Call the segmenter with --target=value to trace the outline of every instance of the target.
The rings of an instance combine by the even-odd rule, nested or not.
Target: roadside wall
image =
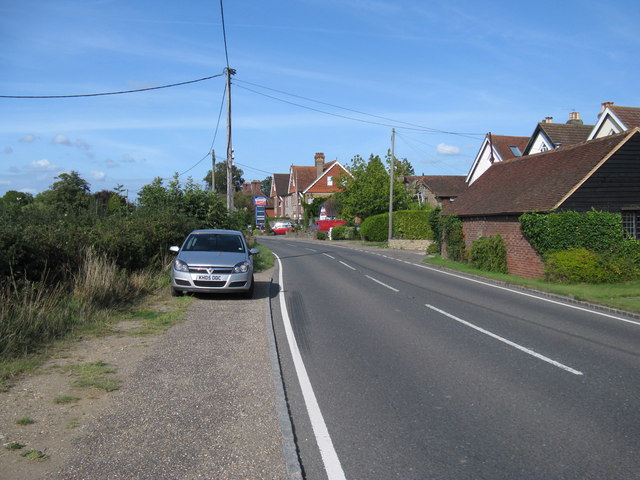
[[[544,264],[541,258],[533,248],[523,234],[520,227],[520,223],[517,216],[508,216],[504,217],[478,217],[462,218],[466,247],[469,251],[474,241],[483,236],[501,235],[506,245],[507,257],[507,264],[509,273],[520,277],[536,279],[544,277]]]
[[[418,240],[396,239],[390,239],[389,242],[389,248],[407,250],[415,250],[426,251],[433,242],[432,240]]]

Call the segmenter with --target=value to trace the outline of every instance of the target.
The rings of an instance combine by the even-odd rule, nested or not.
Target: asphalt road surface
[[[282,296],[273,297],[276,335],[301,462],[306,479],[345,478],[350,479],[640,479],[640,319],[599,311],[522,290],[517,290],[427,266],[416,253],[343,247],[330,243],[266,237],[259,239],[280,257]],[[286,338],[288,321],[296,342]]]

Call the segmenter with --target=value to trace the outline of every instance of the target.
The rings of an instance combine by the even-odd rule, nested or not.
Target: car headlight
[[[187,264],[184,261],[176,259],[173,264],[174,269],[178,271],[185,272],[189,272],[189,268]]]
[[[250,267],[250,263],[248,261],[244,261],[235,265],[233,271],[235,273],[244,273],[248,272]]]

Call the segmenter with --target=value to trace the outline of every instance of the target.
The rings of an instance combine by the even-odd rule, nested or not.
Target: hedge
[[[413,210],[411,211],[401,211],[393,212],[393,237],[403,239],[433,239],[434,235],[429,221],[430,217],[430,210]],[[369,217],[362,222],[360,229],[360,233],[363,239],[370,241],[386,241],[388,237],[389,214],[385,213]]]

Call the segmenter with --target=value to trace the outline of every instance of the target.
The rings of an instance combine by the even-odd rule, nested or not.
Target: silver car
[[[244,293],[247,297],[251,297],[254,289],[253,266],[252,256],[258,253],[259,249],[249,249],[242,233],[234,230],[215,230],[195,230],[189,234],[181,247],[173,246],[168,250],[178,254],[171,266],[171,286],[173,295],[178,296],[186,292],[218,293],[239,292]]]

